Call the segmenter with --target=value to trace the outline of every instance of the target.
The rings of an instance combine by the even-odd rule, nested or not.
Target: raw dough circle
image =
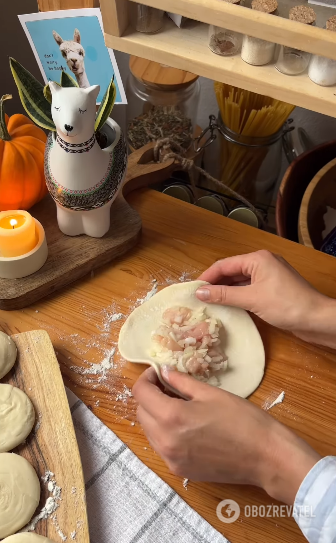
[[[35,421],[35,410],[28,396],[21,390],[8,384],[0,384],[0,453],[7,452],[13,449],[24,441],[31,431]]]
[[[14,365],[17,355],[17,349],[15,344],[13,340],[6,334],[0,331],[0,379],[6,375],[11,369]]]
[[[122,357],[132,362],[151,364],[157,371],[159,378],[161,378],[157,361],[150,355],[151,347],[151,333],[159,327],[163,312],[168,308],[176,306],[184,306],[193,310],[206,306],[207,315],[220,319],[224,325],[220,336],[224,350],[228,358],[228,369],[216,374],[220,382],[219,387],[244,398],[250,395],[259,385],[263,377],[265,365],[265,356],[264,347],[259,333],[251,317],[242,309],[214,304],[207,304],[197,299],[195,294],[196,290],[207,283],[202,281],[195,281],[186,283],[174,284],[162,290],[132,312],[121,329],[119,337],[119,350]]]
[[[43,536],[38,535],[34,533],[27,532],[25,533],[20,533],[9,537],[2,541],[2,543],[54,543],[53,541]]]
[[[35,511],[39,504],[41,491],[38,477],[34,469],[26,459],[13,453],[0,453],[0,540],[15,533],[26,525],[31,519]]]

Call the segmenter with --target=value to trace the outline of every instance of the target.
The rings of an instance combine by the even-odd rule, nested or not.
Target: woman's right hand
[[[270,324],[283,329],[291,331],[301,338],[311,342],[336,348],[336,300],[327,297],[318,292],[305,280],[281,257],[263,250],[252,253],[231,257],[218,261],[202,274],[200,279],[211,283],[197,290],[197,297],[202,301],[238,307],[248,310]]]

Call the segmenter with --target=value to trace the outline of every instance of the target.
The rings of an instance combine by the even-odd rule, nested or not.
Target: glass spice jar
[[[243,38],[241,56],[242,60],[249,64],[257,66],[264,65],[272,62],[274,56],[276,44],[251,36],[245,35]],[[276,0],[252,0],[251,7],[255,10],[269,14],[276,15],[278,4]]]
[[[139,32],[145,33],[152,34],[156,33],[160,31],[163,25],[164,17],[164,11],[144,5],[135,3],[132,2],[130,8],[130,15],[131,23],[135,30]]]
[[[128,99],[127,118],[128,125],[127,132],[129,146],[132,152],[152,141],[167,137],[172,139],[187,150],[190,146],[195,133],[197,113],[200,91],[200,87],[197,75],[191,73],[166,66],[137,57],[130,56],[130,72],[126,90]]]
[[[237,32],[213,25],[209,25],[209,49],[216,54],[223,56],[228,56],[237,54],[240,51],[242,42],[242,35]],[[241,0],[223,0],[226,2],[233,4],[239,5]]]
[[[309,78],[315,83],[321,86],[331,86],[336,85],[336,60],[331,59],[317,55],[313,55],[310,62],[308,72]],[[332,16],[326,23],[326,29],[335,32],[336,30],[336,16]]]
[[[298,75],[304,72],[308,66],[311,55],[310,53],[296,49],[296,48],[280,45],[279,55],[275,65],[278,71],[286,75]],[[312,8],[305,5],[299,5],[301,6],[296,6],[290,9],[289,14],[289,19],[295,21],[310,25],[315,24],[316,16],[315,12]]]

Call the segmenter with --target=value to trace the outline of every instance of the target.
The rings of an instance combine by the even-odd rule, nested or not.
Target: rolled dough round
[[[0,453],[10,451],[23,442],[30,433],[33,427],[35,420],[35,413],[33,405],[27,395],[19,389],[8,384],[0,384]]]
[[[4,538],[13,534],[25,526],[31,519],[40,501],[40,485],[38,477],[34,469],[27,460],[20,456],[12,453],[0,453],[0,539]]]
[[[14,365],[17,355],[17,349],[15,344],[13,340],[6,334],[0,331],[0,379],[6,375],[11,369]]]
[[[265,365],[265,356],[264,347],[259,333],[254,323],[246,311],[236,308],[201,302],[196,296],[196,289],[208,283],[201,281],[195,281],[186,283],[174,284],[162,290],[133,311],[126,321],[121,329],[119,337],[119,350],[122,357],[131,362],[152,364],[161,378],[157,361],[151,355],[151,336],[160,324],[163,312],[170,307],[179,306],[187,307],[193,310],[206,306],[207,315],[221,320],[224,325],[220,333],[220,337],[224,351],[228,357],[228,369],[216,373],[220,383],[218,387],[244,398],[250,395],[258,386],[263,378]]]
[[[27,533],[20,533],[9,537],[2,541],[2,543],[54,543],[53,541],[48,538],[29,532],[25,532]]]

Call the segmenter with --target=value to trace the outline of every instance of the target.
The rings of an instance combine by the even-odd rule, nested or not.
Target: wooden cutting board
[[[32,401],[36,412],[36,426],[24,444],[13,451],[25,457],[34,467],[41,481],[41,500],[35,515],[40,513],[48,498],[54,496],[48,489],[48,483],[41,480],[48,471],[54,474],[51,478],[61,490],[61,499],[57,501],[59,505],[54,514],[46,520],[40,520],[36,526],[35,533],[46,536],[57,543],[63,540],[81,543],[89,543],[89,534],[86,508],[85,489],[82,467],[75,432],[64,386],[58,363],[49,335],[43,329],[11,336],[18,347],[18,358],[12,371],[1,382],[9,383],[23,390]]]
[[[10,310],[23,308],[77,280],[99,267],[122,255],[136,245],[139,240],[141,231],[141,219],[137,212],[129,206],[124,197],[129,193],[138,188],[145,187],[152,183],[157,183],[168,178],[179,166],[172,160],[161,163],[153,163],[154,156],[152,152],[155,144],[151,143],[130,155],[125,182],[122,190],[111,207],[111,222],[109,232],[101,238],[94,238],[84,235],[71,237],[63,234],[58,227],[55,204],[49,195],[30,209],[30,213],[41,223],[45,231],[48,247],[48,257],[46,262],[40,270],[29,276],[19,279],[6,279],[0,278],[0,309]]]

